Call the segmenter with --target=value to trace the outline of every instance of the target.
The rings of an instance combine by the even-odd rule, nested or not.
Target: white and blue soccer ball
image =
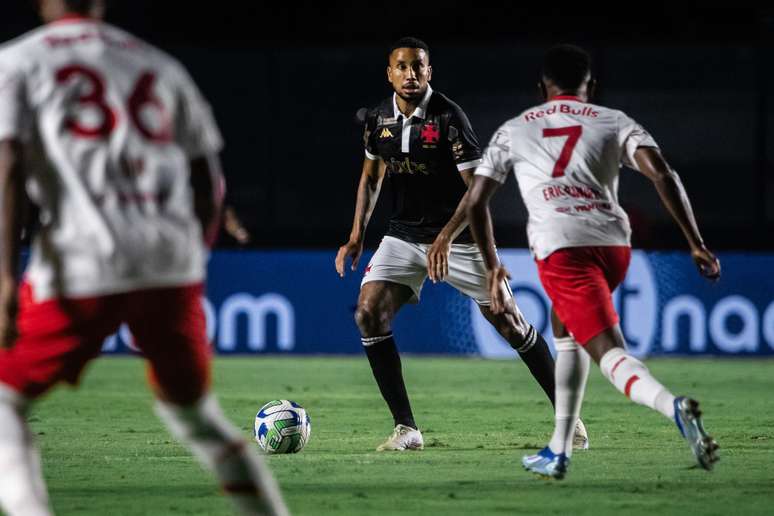
[[[265,452],[271,454],[296,453],[302,450],[310,438],[311,430],[311,423],[310,418],[305,409],[295,402],[287,400],[274,400],[267,403],[260,409],[255,418],[254,429],[254,436],[261,449]]]

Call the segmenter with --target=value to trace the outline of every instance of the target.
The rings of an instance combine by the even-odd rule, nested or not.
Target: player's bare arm
[[[23,148],[19,141],[14,139],[0,140],[0,203],[1,207],[0,218],[0,348],[11,348],[17,335],[15,322],[18,304],[17,297],[17,276],[26,197],[24,189]]]
[[[217,236],[219,227],[218,223],[223,196],[224,182],[218,159],[214,156],[203,156],[190,161],[190,181],[194,196],[194,212],[201,225],[206,242],[213,244]]]
[[[363,243],[366,228],[378,199],[385,173],[386,167],[382,160],[373,160],[365,158],[363,164],[362,172],[357,193],[355,213],[349,241],[339,248],[335,261],[336,270],[340,276],[344,278],[347,256],[352,258],[351,270],[356,270],[363,248]]]
[[[468,226],[467,211],[467,206],[469,194],[467,191],[460,201],[453,215],[438,235],[427,253],[428,265],[428,275],[432,282],[444,281],[448,274],[448,259],[451,249],[451,245],[460,233]],[[470,187],[475,169],[467,169],[460,172],[462,178],[466,185]]]
[[[468,192],[468,201],[467,214],[473,236],[483,256],[487,270],[487,278],[491,301],[490,309],[495,314],[508,313],[509,303],[513,301],[502,288],[503,282],[510,278],[508,271],[500,264],[497,256],[489,206],[490,199],[500,185],[497,181],[483,176],[475,176]]]
[[[690,201],[677,173],[670,167],[657,148],[647,147],[641,147],[636,150],[634,157],[639,168],[653,183],[662,201],[682,231],[689,245],[692,257],[702,275],[711,280],[717,280],[721,273],[720,262],[706,247],[701,236]]]

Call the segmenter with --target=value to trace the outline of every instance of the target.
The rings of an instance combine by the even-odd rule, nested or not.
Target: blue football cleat
[[[708,471],[712,469],[714,464],[719,458],[716,452],[719,447],[717,443],[704,429],[699,408],[699,403],[695,400],[685,397],[677,397],[674,401],[675,416],[674,416],[676,424],[681,434],[687,441],[699,465],[704,469]]]
[[[523,467],[528,471],[532,472],[544,478],[563,479],[567,472],[570,460],[564,453],[558,454],[553,453],[547,446],[536,454],[524,456],[522,460]]]

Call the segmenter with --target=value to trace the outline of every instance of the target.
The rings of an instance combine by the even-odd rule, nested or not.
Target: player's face
[[[432,74],[432,68],[429,64],[429,59],[427,54],[424,50],[415,48],[399,48],[394,50],[390,56],[387,71],[387,77],[397,94],[405,100],[414,101],[421,99],[425,93]]]

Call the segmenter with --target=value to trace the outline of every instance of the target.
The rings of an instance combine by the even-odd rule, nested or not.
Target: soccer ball
[[[255,418],[254,429],[254,436],[261,449],[268,454],[296,453],[302,450],[309,439],[311,431],[311,425],[310,418],[303,407],[293,401],[285,400],[274,400],[262,406]]]

